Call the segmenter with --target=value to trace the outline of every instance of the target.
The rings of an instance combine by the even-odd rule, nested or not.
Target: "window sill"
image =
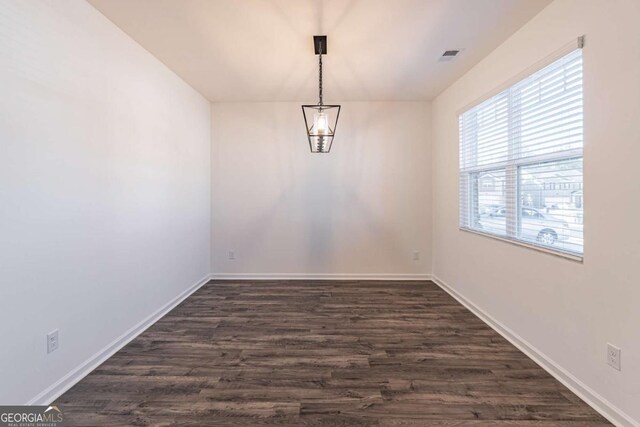
[[[512,244],[518,246],[530,249],[576,262],[583,263],[583,256],[560,251],[538,246],[515,240],[487,233],[472,229],[461,227],[459,227],[459,230],[484,237]]]

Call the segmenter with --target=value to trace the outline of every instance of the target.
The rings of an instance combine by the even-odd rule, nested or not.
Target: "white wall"
[[[0,400],[0,404],[24,404],[209,273],[210,198],[210,104],[83,0],[0,0]],[[59,328],[60,348],[50,355],[46,353],[46,332]]]
[[[425,103],[343,103],[333,147],[330,154],[310,154],[307,142],[300,103],[220,103],[212,105],[212,269],[217,274],[251,274],[263,276],[320,275],[330,277],[355,275],[398,276],[430,273],[431,244],[430,235],[430,142],[429,105]],[[236,261],[228,260],[228,250],[236,251]],[[413,261],[413,251],[420,251],[421,261]]]
[[[557,0],[436,99],[433,105],[434,253],[434,272],[436,276],[536,348],[560,369],[565,370],[602,399],[597,403],[622,412],[640,422],[640,290],[637,270],[640,263],[640,228],[638,224],[640,193],[637,164],[640,157],[640,41],[637,24],[640,19],[640,3],[636,0]],[[587,36],[584,54],[585,131],[584,169],[585,173],[585,256],[582,264],[458,230],[458,138],[457,111],[583,33]],[[605,358],[607,341],[622,348],[622,372],[607,367]],[[619,423],[631,424],[620,417]]]

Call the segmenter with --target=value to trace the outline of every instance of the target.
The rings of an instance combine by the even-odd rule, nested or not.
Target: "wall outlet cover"
[[[609,343],[607,345],[607,361],[608,365],[619,371],[621,370],[621,349]]]
[[[47,353],[50,353],[58,349],[59,345],[59,332],[57,329],[47,334]]]

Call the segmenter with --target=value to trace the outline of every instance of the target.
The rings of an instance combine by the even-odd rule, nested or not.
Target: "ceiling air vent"
[[[441,61],[450,61],[457,57],[460,53],[462,49],[452,49],[450,50],[446,50],[439,59]]]

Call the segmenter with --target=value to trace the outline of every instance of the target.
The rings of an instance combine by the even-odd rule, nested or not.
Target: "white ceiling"
[[[371,100],[428,100],[435,97],[548,4],[552,0],[87,0],[118,26],[211,101],[302,101],[315,103],[317,99],[317,58],[313,52],[313,34],[328,35],[328,55],[323,58],[325,102]],[[463,48],[463,52],[452,62],[438,61],[444,50]]]

